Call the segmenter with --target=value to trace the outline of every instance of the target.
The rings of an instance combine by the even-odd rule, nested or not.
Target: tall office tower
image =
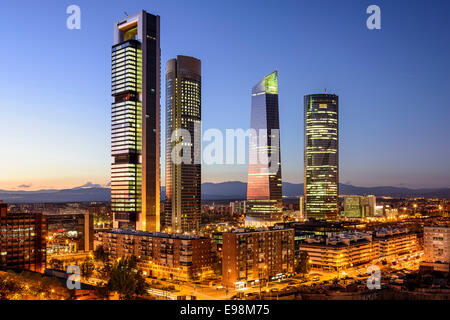
[[[305,141],[304,146],[304,192],[306,207],[306,217],[308,220],[313,219],[323,219],[332,220],[337,218],[338,214],[338,190],[339,186],[338,147],[338,96],[333,94],[314,94],[312,95],[305,95],[304,100]]]
[[[199,229],[201,214],[201,94],[201,61],[193,57],[177,56],[177,58],[169,60],[166,65],[166,192],[165,211],[166,215],[165,228],[170,228],[172,232],[194,232]],[[173,152],[177,154],[178,160],[171,157]]]
[[[281,220],[282,206],[282,188],[279,123],[278,88],[278,79],[277,70],[262,79],[258,84],[254,86],[252,92],[251,125],[249,152],[248,181],[247,190],[247,211],[245,225],[251,227],[269,226]]]
[[[111,171],[111,209],[114,215],[114,227],[119,228],[149,231],[159,231],[160,227],[160,52],[160,17],[142,11],[116,23],[114,29],[114,44],[112,48],[112,94],[113,98],[112,109],[112,155],[113,159]]]

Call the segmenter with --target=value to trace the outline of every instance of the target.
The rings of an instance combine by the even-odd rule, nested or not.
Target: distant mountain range
[[[0,190],[0,199],[8,203],[41,203],[64,202],[79,202],[110,201],[110,189],[99,185],[87,184],[80,187],[70,189],[54,190],[24,191],[12,191]],[[420,196],[428,198],[438,197],[450,199],[450,188],[440,188],[410,189],[406,188],[385,186],[379,187],[360,187],[344,184],[340,184],[340,195],[368,195],[402,197],[409,197]],[[202,200],[241,200],[246,198],[247,183],[234,181],[233,182],[211,183],[202,183]],[[283,195],[287,197],[295,197],[303,194],[303,184],[283,183]],[[165,187],[161,187],[161,198],[165,200]]]

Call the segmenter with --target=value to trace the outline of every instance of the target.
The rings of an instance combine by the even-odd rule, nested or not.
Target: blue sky
[[[370,1],[360,0],[318,1],[173,1],[112,1],[43,1],[1,1],[0,10],[5,13],[0,21],[0,33],[3,45],[0,54],[0,112],[1,126],[0,189],[32,189],[73,187],[88,182],[106,184],[109,180],[110,160],[110,49],[113,39],[113,23],[125,16],[124,12],[131,14],[142,9],[161,16],[162,82],[162,130],[164,130],[164,84],[165,62],[179,54],[193,56],[202,60],[203,78],[203,129],[249,128],[251,88],[265,75],[277,69],[279,73],[279,92],[283,181],[302,182],[303,175],[303,96],[310,93],[331,92],[340,95],[340,181],[362,186],[388,185],[414,187],[450,187],[450,157],[449,138],[450,103],[448,97],[450,90],[450,21],[448,17],[450,2],[444,0],[424,1],[420,0]],[[203,181],[246,180],[247,165],[203,166]],[[366,25],[366,8],[372,4],[380,5],[382,18],[381,30],[367,30]],[[81,7],[81,30],[67,30],[66,25],[66,8],[73,3]]]

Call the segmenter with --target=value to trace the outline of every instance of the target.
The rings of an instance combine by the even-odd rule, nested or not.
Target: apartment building
[[[222,280],[225,285],[233,287],[241,287],[255,285],[291,275],[294,271],[294,258],[295,254],[294,241],[294,229],[286,229],[278,227],[261,229],[237,229],[231,232],[227,232],[223,233],[222,266]]]
[[[114,229],[109,231],[104,231],[96,233],[94,246],[97,247],[101,246],[115,258],[134,256],[138,258],[138,268],[143,271],[144,275],[154,277],[161,279],[169,279],[185,281],[201,279],[211,274],[212,272],[211,239],[195,235],[173,234],[127,230]]]

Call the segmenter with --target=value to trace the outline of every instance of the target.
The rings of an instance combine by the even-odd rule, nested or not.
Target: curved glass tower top
[[[279,221],[282,208],[281,160],[280,155],[279,115],[278,96],[278,76],[276,71],[264,77],[252,90],[251,123],[250,133],[248,179],[247,194],[247,208],[246,225],[258,227],[265,225],[271,225]]]

